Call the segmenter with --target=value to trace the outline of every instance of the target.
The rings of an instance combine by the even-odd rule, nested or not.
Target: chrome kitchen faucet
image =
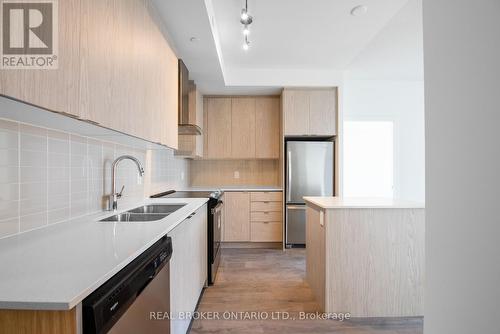
[[[144,169],[140,161],[136,158],[132,156],[128,155],[124,155],[119,157],[113,162],[112,167],[112,190],[111,201],[110,210],[115,211],[117,210],[117,202],[119,198],[121,198],[124,187],[123,185],[119,193],[116,192],[116,169],[119,163],[123,160],[127,159],[131,160],[135,163],[137,167],[139,172],[139,176],[143,177],[144,173]]]

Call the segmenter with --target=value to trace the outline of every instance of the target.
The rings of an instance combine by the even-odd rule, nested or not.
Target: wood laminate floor
[[[259,249],[224,249],[215,285],[205,289],[198,310],[207,316],[218,317],[220,319],[194,319],[191,330],[191,334],[239,333],[243,334],[250,333],[305,333],[388,334],[423,334],[423,318],[372,319],[344,320],[299,320],[304,313],[315,314],[319,309],[312,292],[305,281],[305,253],[303,249],[282,250]],[[271,317],[282,318],[278,320],[270,319]],[[254,313],[240,313],[238,312],[256,312]],[[227,320],[224,318],[237,318]]]

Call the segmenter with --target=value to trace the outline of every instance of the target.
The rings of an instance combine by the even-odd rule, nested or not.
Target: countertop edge
[[[349,199],[347,203],[342,203],[340,199],[338,204],[325,204],[323,200],[319,197],[304,197],[304,201],[313,205],[319,207],[323,209],[425,209],[425,204],[416,202],[406,201],[396,201],[390,204],[384,203],[381,204],[379,200],[374,200],[373,204],[362,203],[362,201],[368,201],[368,199]],[[349,203],[349,201],[353,202],[357,200],[361,203]],[[378,201],[379,203],[375,203]]]
[[[269,188],[263,187],[191,187],[193,188],[188,188],[178,191],[213,191],[220,190],[224,192],[282,192],[284,188],[278,187],[267,187]]]

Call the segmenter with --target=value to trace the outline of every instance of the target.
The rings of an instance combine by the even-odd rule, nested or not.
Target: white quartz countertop
[[[109,212],[88,216],[10,237],[0,239],[0,309],[68,310],[75,306],[96,289],[184,220],[190,214],[206,203],[208,199],[160,199],[150,199],[131,207],[119,208],[119,213],[148,203],[185,204],[185,206],[161,220],[150,222],[96,222],[113,214]]]
[[[218,187],[191,187],[183,190],[190,191],[211,191],[220,190],[228,192],[235,191],[242,191],[261,192],[259,191],[267,192],[282,191],[282,188],[278,186],[222,186]]]
[[[424,203],[400,200],[377,198],[357,198],[335,197],[304,197],[306,204],[310,203],[321,208],[327,209],[364,208],[425,208]]]

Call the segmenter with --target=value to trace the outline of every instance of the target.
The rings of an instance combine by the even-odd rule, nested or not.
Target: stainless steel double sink
[[[131,210],[108,217],[99,221],[100,222],[147,222],[160,220],[172,213],[185,206],[185,204],[149,204],[139,207],[135,208]]]

